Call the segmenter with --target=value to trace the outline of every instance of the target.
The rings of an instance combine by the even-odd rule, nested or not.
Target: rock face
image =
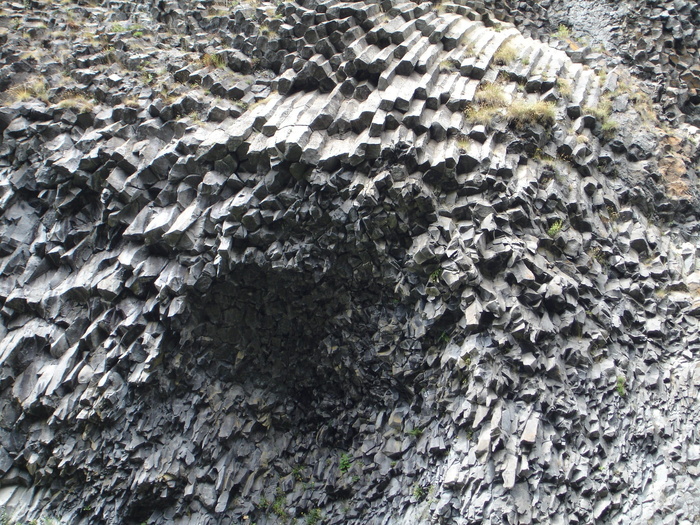
[[[573,59],[596,65],[626,63],[639,78],[646,80],[653,92],[653,97],[667,117],[677,123],[687,121],[698,127],[700,120],[700,58],[698,54],[700,43],[700,8],[696,2],[681,0],[611,2],[606,0],[547,0],[542,2],[501,0],[486,0],[471,4],[485,16],[514,23],[526,34],[567,50]]]
[[[387,523],[683,523],[700,517],[698,395],[700,386],[696,171],[699,157],[692,125],[666,132],[627,68],[596,71],[565,52],[524,35],[507,18],[479,3],[309,2],[231,6],[145,1],[62,7],[36,1],[3,6],[1,42],[0,249],[0,507],[13,519],[55,518],[64,523]]]

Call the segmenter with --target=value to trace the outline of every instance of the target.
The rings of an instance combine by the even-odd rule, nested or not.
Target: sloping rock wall
[[[698,150],[683,132],[665,133],[621,85],[635,82],[622,67],[603,75],[465,3],[318,2],[229,7],[183,2],[80,5],[73,20],[61,9],[36,2],[32,12],[12,3],[3,19],[26,30],[6,33],[3,51],[6,102],[0,110],[1,239],[0,504],[13,519],[55,518],[67,523],[497,523],[629,523],[695,520],[700,513],[697,481],[700,441],[697,434],[698,326],[695,180]],[[96,40],[70,35],[70,23],[95,29]],[[46,38],[44,55],[30,48],[31,34]],[[32,87],[38,70],[45,91]]]

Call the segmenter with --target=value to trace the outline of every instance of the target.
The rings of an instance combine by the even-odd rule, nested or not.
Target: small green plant
[[[288,513],[286,509],[286,498],[281,488],[278,488],[277,490],[275,499],[272,504],[270,508],[273,513],[277,516],[282,519],[286,519],[288,517]]]
[[[143,32],[141,31],[135,31],[133,34],[134,37],[139,38],[143,36]]]
[[[621,397],[625,397],[626,395],[626,380],[625,376],[621,375],[620,374],[617,378],[616,383],[616,390],[619,396]]]
[[[423,429],[417,428],[415,428],[407,432],[407,434],[415,438],[416,438],[420,437],[423,433],[424,432]]]
[[[122,24],[118,23],[114,23],[111,27],[111,32],[113,32],[117,33],[126,31],[126,29]]]
[[[304,472],[304,466],[300,465],[298,465],[293,468],[292,473],[293,476],[295,480],[300,482],[303,481],[304,477],[303,470]]]
[[[321,518],[322,520],[322,515],[320,509],[317,508],[312,510],[306,515],[306,524],[309,525],[315,525],[320,522]]]
[[[430,283],[438,283],[442,273],[442,270],[438,268],[439,269],[437,269],[431,273],[429,279]]]
[[[352,460],[351,456],[345,453],[344,453],[340,455],[339,466],[339,470],[344,473],[348,471],[350,468],[352,464]]]
[[[562,39],[566,39],[570,38],[571,32],[569,28],[562,24],[560,24],[556,32],[551,35],[555,37],[555,38]]]
[[[561,231],[563,224],[561,220],[557,220],[548,228],[547,233],[548,235],[553,238],[554,237]]]
[[[423,500],[426,496],[427,495],[426,491],[420,484],[416,482],[413,486],[412,489],[412,494],[415,499],[419,501]]]

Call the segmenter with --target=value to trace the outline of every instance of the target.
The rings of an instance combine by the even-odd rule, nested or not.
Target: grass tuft
[[[224,68],[226,64],[223,55],[213,55],[208,53],[202,54],[201,62],[204,67],[213,67],[219,69]]]
[[[63,99],[58,103],[58,107],[62,109],[69,109],[77,111],[80,113],[86,113],[94,110],[95,103],[83,95],[76,95],[68,98]]]
[[[474,99],[477,104],[482,107],[487,107],[491,108],[502,107],[506,104],[506,98],[503,89],[499,85],[491,83],[486,83],[481,85],[475,95]]]
[[[538,124],[545,126],[550,126],[554,124],[556,115],[555,106],[553,103],[539,100],[534,102],[516,101],[510,105],[507,112],[508,121],[517,128],[521,129],[529,125]]]
[[[514,61],[517,55],[517,50],[510,43],[502,44],[494,55],[494,63],[497,65],[507,65]]]
[[[556,86],[561,96],[567,99],[570,99],[573,91],[571,82],[566,79],[559,78],[556,82]]]

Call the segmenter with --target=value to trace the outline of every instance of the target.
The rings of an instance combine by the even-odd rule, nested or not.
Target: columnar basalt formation
[[[697,254],[697,127],[663,129],[652,101],[625,66],[596,70],[567,52],[522,34],[518,18],[473,2],[314,1],[229,5],[201,2],[108,2],[57,5],[31,0],[2,6],[1,31],[0,260],[0,506],[11,521],[51,518],[67,523],[446,523],[633,523],[692,522],[700,517],[698,420],[700,276]]]

